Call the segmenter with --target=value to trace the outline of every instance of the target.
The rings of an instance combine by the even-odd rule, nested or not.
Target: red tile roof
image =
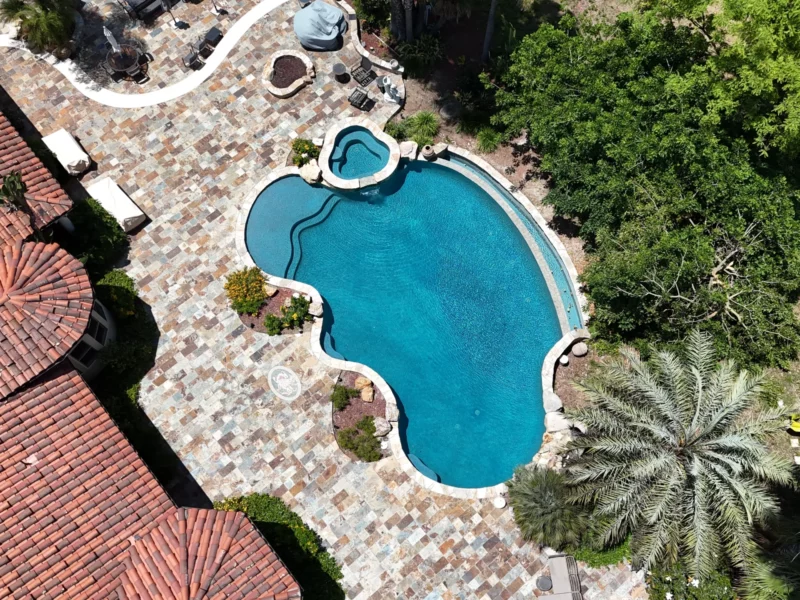
[[[56,179],[37,157],[6,117],[0,111],[0,181],[6,175],[12,172],[20,172],[23,181],[27,187],[28,204],[35,216],[37,227],[42,228],[72,209],[72,202]],[[0,243],[8,243],[29,237],[33,232],[30,226],[28,217],[23,211],[12,211],[5,207],[0,206]]]
[[[69,598],[137,600],[265,599],[286,600],[301,598],[299,587],[270,546],[243,514],[176,507],[78,374],[72,370],[14,396],[0,404],[0,598]]]
[[[81,263],[55,244],[27,243],[17,240],[13,245],[0,247],[0,397],[5,397],[38,375],[65,356],[81,337],[87,328],[93,303],[93,294],[89,279]]]

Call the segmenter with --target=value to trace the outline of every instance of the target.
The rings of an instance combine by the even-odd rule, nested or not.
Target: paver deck
[[[509,509],[496,509],[489,501],[461,500],[433,495],[415,485],[401,472],[394,457],[373,465],[352,463],[339,451],[332,434],[328,393],[337,374],[319,363],[310,355],[307,335],[269,338],[246,329],[227,305],[223,285],[226,274],[240,266],[234,245],[234,229],[239,209],[251,187],[270,169],[284,164],[292,136],[317,137],[340,118],[356,115],[345,100],[351,88],[333,82],[329,75],[332,62],[354,63],[358,57],[351,46],[332,54],[313,54],[319,78],[288,101],[273,99],[259,83],[266,58],[279,47],[297,47],[291,32],[291,14],[296,4],[287,4],[254,26],[213,76],[198,89],[170,103],[142,109],[112,109],[89,101],[48,65],[19,50],[0,49],[0,83],[45,136],[61,126],[77,136],[99,167],[83,179],[84,186],[100,175],[113,177],[153,220],[133,240],[127,272],[137,281],[143,299],[150,305],[161,333],[157,362],[143,384],[141,405],[212,500],[259,490],[278,495],[314,527],[342,565],[347,596],[357,600],[529,598],[535,595],[535,579],[543,567],[543,557],[535,547],[521,542]],[[646,597],[642,577],[624,566],[583,572],[587,600],[617,600]],[[300,375],[305,390],[295,401],[282,401],[269,390],[266,379],[270,367],[283,363]],[[394,108],[383,104],[369,116],[381,125]],[[166,28],[158,36],[176,33]],[[163,55],[150,43],[150,52]]]

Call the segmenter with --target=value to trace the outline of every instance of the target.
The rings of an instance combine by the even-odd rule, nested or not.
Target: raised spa
[[[313,285],[325,299],[323,347],[330,355],[371,366],[391,385],[401,410],[400,438],[412,463],[427,476],[452,486],[474,488],[506,482],[517,465],[528,463],[539,448],[544,433],[541,374],[543,359],[568,326],[556,308],[552,288],[540,267],[521,223],[499,197],[467,175],[464,167],[405,160],[381,185],[344,192],[310,184],[293,175],[277,180],[260,193],[249,214],[245,233],[248,250],[257,265],[268,273]]]
[[[336,137],[334,147],[329,160],[329,166],[334,175],[346,180],[353,180],[373,175],[385,167],[389,159],[390,151],[387,145],[377,139],[365,128],[358,125],[344,128]]]

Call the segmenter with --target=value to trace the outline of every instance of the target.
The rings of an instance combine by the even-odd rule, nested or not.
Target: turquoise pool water
[[[544,429],[540,367],[547,352],[561,336],[557,315],[543,276],[525,240],[502,209],[483,189],[454,170],[436,164],[402,161],[396,172],[381,185],[353,192],[335,192],[291,176],[275,181],[260,194],[250,213],[246,230],[247,248],[258,266],[267,272],[314,285],[326,300],[324,348],[332,355],[371,366],[392,386],[401,407],[400,433],[404,448],[424,473],[446,484],[461,487],[481,487],[503,482],[511,476],[515,466],[529,462],[539,447]]]
[[[390,153],[389,148],[383,143],[377,139],[365,127],[353,126],[344,129],[337,135],[334,146],[334,150],[329,159],[331,171],[337,176],[343,179],[356,179],[372,175],[379,171],[387,164]]]

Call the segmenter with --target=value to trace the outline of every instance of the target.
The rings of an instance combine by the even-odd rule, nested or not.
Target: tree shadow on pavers
[[[303,600],[344,600],[345,593],[336,581],[327,573],[323,569],[318,559],[310,555],[302,546],[295,533],[289,526],[279,523],[260,521],[250,516],[259,530],[284,563],[303,589]]]
[[[82,12],[84,23],[83,35],[73,60],[81,70],[77,75],[79,82],[98,88],[107,86],[117,81],[106,68],[106,61],[109,50],[109,46],[103,31],[104,27],[110,30],[120,45],[128,45],[134,47],[143,57],[148,54],[148,44],[132,30],[142,26],[147,26],[147,22],[137,20],[130,16],[121,5],[108,4],[103,6],[105,12],[101,13],[100,8],[95,6],[87,6]]]

